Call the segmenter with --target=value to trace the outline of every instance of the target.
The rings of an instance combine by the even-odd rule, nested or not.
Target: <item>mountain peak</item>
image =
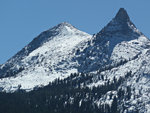
[[[56,26],[64,26],[73,27],[70,23],[64,22],[61,23]]]
[[[77,29],[73,26],[70,24],[66,22],[63,22],[50,29],[48,30],[56,32],[56,34],[59,33],[67,33],[72,31],[76,31]]]
[[[72,24],[65,22],[63,22],[54,27],[59,28],[65,28],[63,27],[75,28],[75,27],[71,25]]]
[[[104,34],[104,35],[108,34],[106,35],[111,35],[112,37],[112,34],[122,34],[130,37],[130,35],[134,35],[132,34],[136,35],[136,38],[140,36],[141,35],[143,34],[136,28],[136,27],[132,22],[129,17],[126,10],[124,8],[120,8],[118,12],[114,18],[97,34],[99,35]]]
[[[130,20],[129,16],[128,16],[127,12],[124,8],[120,8],[118,12],[115,17],[115,19],[122,22],[126,22]]]

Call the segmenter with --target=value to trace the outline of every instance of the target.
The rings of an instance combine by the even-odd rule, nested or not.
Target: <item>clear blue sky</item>
[[[131,19],[138,28],[148,37],[150,37],[150,0],[0,0],[0,64],[4,63],[7,60],[20,50],[26,45],[35,37],[43,31],[48,29],[60,23],[65,21],[70,23],[79,29],[88,33],[93,34],[98,32],[114,17],[118,10],[122,7],[126,9]]]

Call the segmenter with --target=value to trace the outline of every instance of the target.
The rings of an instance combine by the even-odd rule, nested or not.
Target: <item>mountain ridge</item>
[[[129,16],[124,8],[121,8],[113,19],[98,33],[94,36],[93,37],[88,34],[81,32],[75,28],[75,27],[70,24],[66,22],[63,22],[43,32],[35,38],[24,48],[13,57],[0,67],[1,68],[0,73],[3,77],[11,76],[11,74],[16,75],[17,75],[23,71],[30,67],[31,68],[30,66],[33,62],[33,71],[35,66],[40,67],[41,64],[38,64],[38,62],[42,64],[42,60],[41,60],[37,62],[38,58],[39,57],[43,58],[41,59],[46,59],[45,62],[47,66],[48,59],[44,58],[43,55],[46,55],[49,50],[43,50],[48,47],[49,47],[49,45],[45,46],[42,51],[38,49],[46,43],[54,39],[53,43],[57,41],[57,36],[61,38],[60,39],[60,40],[58,38],[58,41],[62,40],[63,42],[63,37],[70,37],[71,35],[82,36],[86,38],[85,39],[86,45],[80,44],[82,45],[82,49],[81,50],[79,46],[79,49],[75,48],[70,51],[74,51],[75,56],[72,57],[69,62],[72,62],[70,69],[77,70],[74,72],[90,72],[98,70],[100,66],[110,65],[113,61],[112,57],[111,56],[116,45],[124,41],[128,41],[136,39],[141,36],[143,36],[144,37],[142,33],[138,31],[136,27],[134,25],[130,20]],[[43,65],[41,68],[45,68],[44,70],[51,71],[52,71],[51,67],[48,66],[46,70],[43,63]],[[63,63],[59,66],[62,68],[56,68],[57,71],[64,68],[61,67],[62,64],[63,64],[68,67],[67,64]],[[64,45],[61,45],[52,51],[56,51],[60,46],[61,49]],[[127,29],[128,35],[125,33],[124,35],[124,29]],[[87,68],[87,63],[92,63],[93,61],[93,64],[89,64]],[[129,60],[124,58],[120,60]],[[62,61],[68,63],[66,61],[62,59]],[[99,57],[95,58],[97,57],[94,58],[95,55]],[[59,55],[55,55],[56,58]],[[76,40],[72,38],[73,39],[72,41]],[[59,64],[55,66],[57,67]],[[16,72],[13,70],[17,70]],[[25,72],[23,73],[27,73],[29,72]],[[132,27],[129,26],[133,25]],[[87,38],[86,37],[89,37],[89,39]],[[52,49],[55,45],[51,48]],[[69,38],[66,39],[69,40]],[[106,52],[103,51],[105,50]],[[138,52],[139,53],[142,51]]]
[[[14,57],[1,66],[0,67],[0,76],[2,77],[0,80],[1,92],[14,92],[20,90],[31,91],[37,88],[47,86],[48,84],[52,87],[54,86],[50,83],[56,80],[56,84],[63,84],[68,83],[72,85],[72,79],[78,84],[74,86],[82,90],[82,87],[92,89],[101,87],[106,88],[103,94],[97,99],[93,102],[98,106],[102,104],[108,104],[113,103],[113,98],[118,98],[118,109],[122,109],[124,113],[130,113],[136,111],[137,107],[140,113],[149,113],[150,109],[150,98],[149,93],[150,85],[149,80],[150,82],[150,68],[149,70],[150,65],[149,61],[150,57],[150,41],[143,33],[139,31],[136,27],[131,21],[125,9],[121,8],[116,15],[101,31],[96,34],[92,36],[84,32],[80,31],[68,23],[64,22],[42,33],[38,36],[28,45],[20,52]],[[69,76],[70,77],[73,72],[76,75],[70,80]],[[67,79],[67,82],[62,82]],[[111,86],[113,84],[114,88]],[[90,89],[88,93],[91,91]]]

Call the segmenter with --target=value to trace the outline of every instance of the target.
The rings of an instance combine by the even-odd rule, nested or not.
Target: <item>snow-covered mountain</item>
[[[78,67],[78,63],[79,62],[71,60],[75,57],[76,49],[79,48],[83,47],[83,50],[86,46],[88,40],[91,40],[92,36],[77,29],[71,25],[67,23],[64,22],[42,33],[37,37],[28,45],[24,48],[12,58],[0,67],[1,69],[0,71],[1,77],[6,77],[0,80],[0,82],[1,86],[4,87],[4,90],[9,91],[13,91],[18,89],[18,85],[20,86],[21,84],[21,89],[30,90],[34,88],[36,86],[42,85],[46,85],[51,81],[59,77],[62,78],[69,76],[72,73],[78,72],[77,67]]]
[[[61,78],[62,79],[68,77],[72,73],[89,73],[93,76],[92,82],[89,82],[87,86],[91,88],[96,87],[109,83],[113,82],[114,77],[118,80],[121,78],[126,78],[123,83],[118,86],[118,89],[113,91],[109,91],[98,100],[94,101],[98,104],[101,103],[111,103],[110,95],[117,96],[117,92],[120,90],[126,91],[129,86],[131,89],[131,97],[126,101],[122,99],[120,103],[124,105],[126,109],[123,112],[131,111],[137,108],[140,110],[140,113],[150,113],[150,62],[150,43],[149,39],[144,36],[135,26],[131,21],[126,11],[122,7],[115,17],[97,34],[92,36],[84,32],[80,31],[71,25],[67,23],[62,23],[42,33],[33,40],[30,44],[26,46],[19,52],[15,56],[10,59],[4,64],[0,66],[0,86],[2,90],[8,92],[12,92],[18,89],[18,87],[27,91],[29,91],[38,86],[38,87],[48,85],[49,83],[57,78]],[[100,75],[105,77],[102,79],[98,79]]]

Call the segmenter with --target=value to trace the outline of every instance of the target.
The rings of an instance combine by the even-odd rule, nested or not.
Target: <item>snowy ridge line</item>
[[[125,58],[123,62],[122,60],[116,64],[114,64],[106,65],[105,67],[98,70],[98,74],[102,73],[101,72],[110,70],[114,68],[116,68],[120,66],[125,65],[125,64],[138,58],[142,53],[143,52],[139,52],[138,54],[133,57],[134,58],[127,60]]]

